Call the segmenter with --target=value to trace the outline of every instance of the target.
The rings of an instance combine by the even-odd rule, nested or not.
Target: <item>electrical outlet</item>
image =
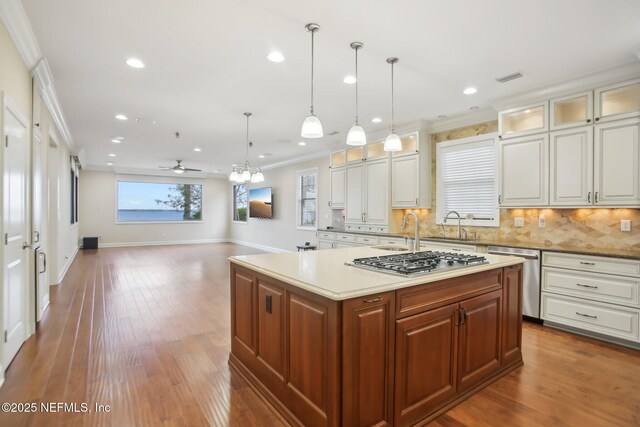
[[[621,220],[621,224],[620,229],[622,232],[630,232],[631,230],[631,220]]]
[[[540,214],[538,220],[538,227],[541,228],[545,228],[546,223],[544,214]]]
[[[514,220],[514,226],[517,227],[524,227],[524,218],[522,217],[515,217]]]

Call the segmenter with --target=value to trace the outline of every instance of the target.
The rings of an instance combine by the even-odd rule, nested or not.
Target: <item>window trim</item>
[[[249,216],[249,187],[247,183],[234,183],[231,188],[232,190],[232,201],[231,205],[232,211],[231,213],[232,223],[239,224],[248,224]],[[235,192],[234,188],[243,184],[246,188],[247,208],[245,221],[235,220]]]
[[[296,173],[295,194],[296,200],[295,199],[296,207],[296,230],[317,231],[318,227],[318,196],[319,192],[318,189],[319,185],[318,168],[316,167],[302,170],[298,170]],[[315,226],[306,226],[300,225],[301,205],[302,198],[301,197],[301,177],[312,174],[315,175],[316,194],[315,201]]]
[[[204,223],[204,180],[192,180],[188,179],[175,181],[171,179],[166,180],[160,177],[147,176],[143,178],[135,176],[117,175],[114,182],[115,186],[115,213],[114,223],[117,225],[134,225],[147,224],[151,225],[156,224],[200,224]],[[178,184],[201,185],[202,189],[201,210],[201,220],[184,221],[186,220],[176,221],[118,221],[119,199],[119,182],[124,182],[148,184],[163,184],[174,185]]]
[[[497,132],[484,134],[450,141],[441,142],[436,144],[436,171],[435,175],[436,183],[436,214],[435,219],[436,225],[441,225],[446,213],[443,211],[444,205],[444,194],[443,183],[441,178],[442,164],[442,150],[449,147],[469,145],[492,140],[494,149],[494,162],[495,166],[494,173],[494,191],[497,197],[499,189],[499,142]],[[493,220],[468,220],[463,218],[461,221],[461,226],[496,228],[500,226],[500,208],[495,199],[494,204],[496,214]],[[447,225],[457,225],[457,218],[451,222],[448,221]]]

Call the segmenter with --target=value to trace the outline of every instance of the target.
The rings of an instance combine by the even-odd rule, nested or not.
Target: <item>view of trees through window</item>
[[[117,222],[161,222],[170,221],[174,222],[189,221],[202,221],[202,184],[177,184],[142,182],[133,182],[119,181],[118,186],[118,199]]]
[[[248,189],[245,184],[233,185],[233,220],[240,222],[247,222]]]

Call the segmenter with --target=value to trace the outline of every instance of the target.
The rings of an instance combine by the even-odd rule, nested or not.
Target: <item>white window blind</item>
[[[447,212],[452,211],[459,212],[465,225],[494,226],[499,224],[499,211],[496,201],[496,155],[495,142],[493,138],[489,139],[482,139],[474,138],[439,144],[437,151],[437,177],[438,181],[437,192],[437,217],[438,223],[442,221]]]

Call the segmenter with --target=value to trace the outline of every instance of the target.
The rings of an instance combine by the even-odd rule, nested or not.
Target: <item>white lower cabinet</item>
[[[595,333],[597,337],[603,338],[620,339],[631,342],[637,347],[640,342],[640,261],[636,260],[562,253],[543,252],[542,261],[542,295],[541,316],[544,321],[560,327],[565,326],[589,333]]]

